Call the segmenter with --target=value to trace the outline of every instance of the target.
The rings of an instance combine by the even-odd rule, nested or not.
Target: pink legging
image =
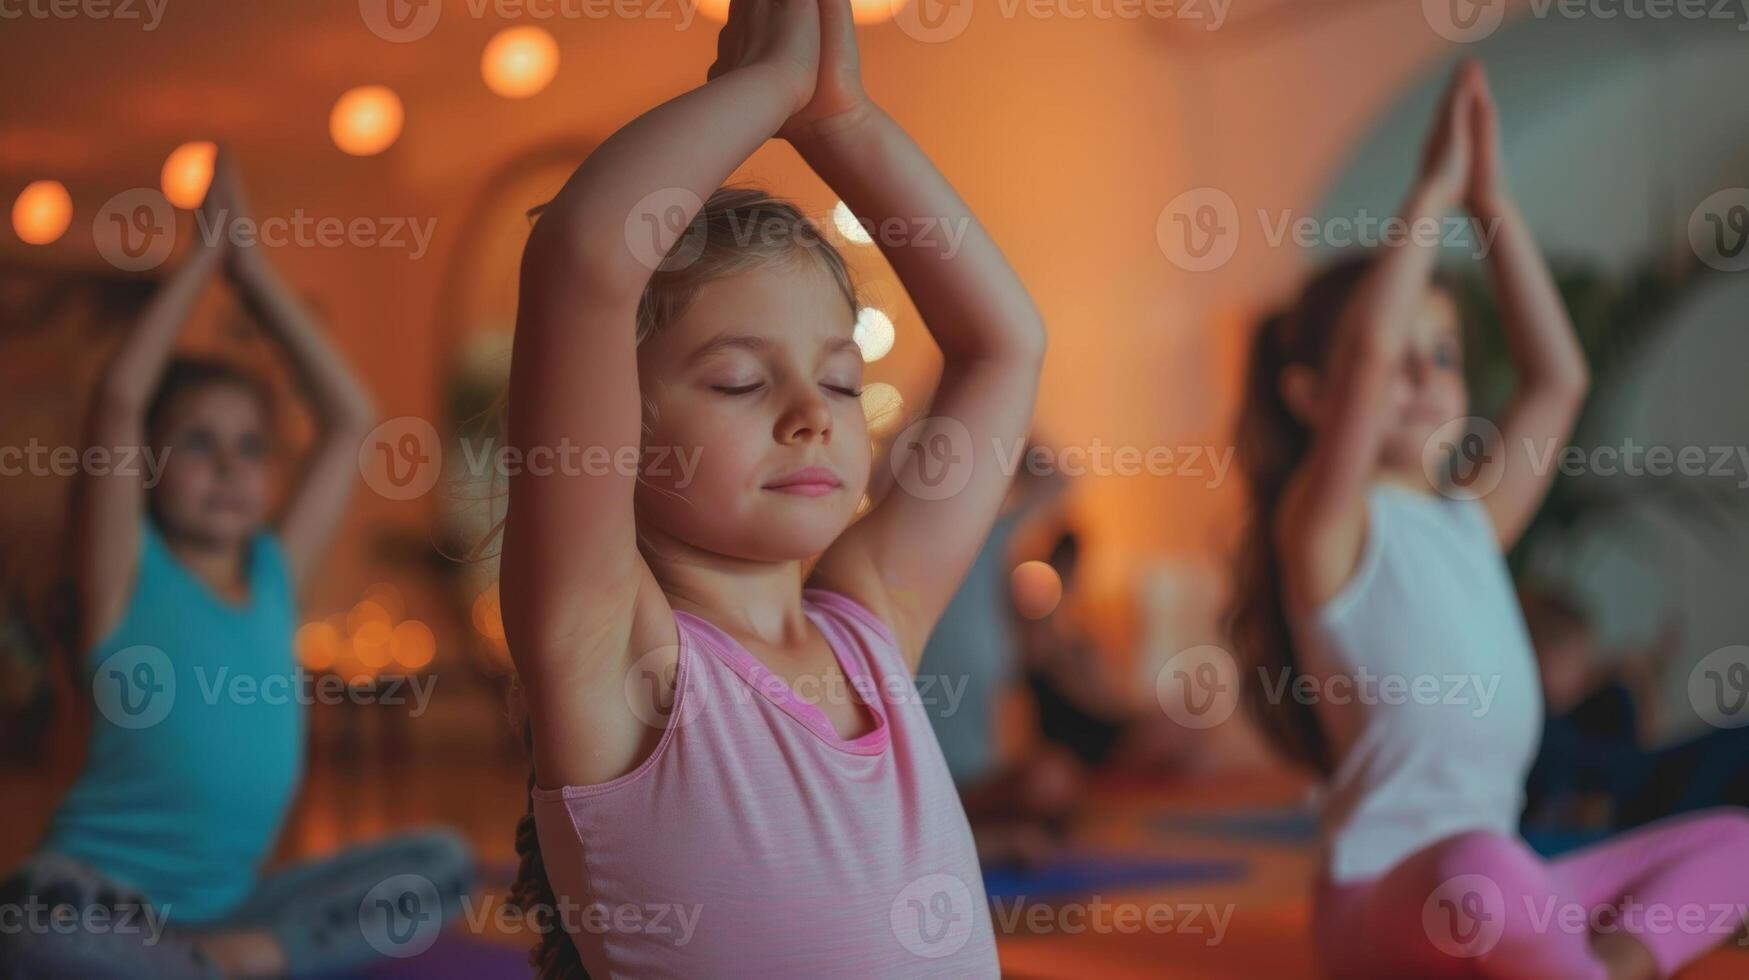
[[[1318,885],[1314,918],[1315,941],[1324,966],[1335,977],[1388,977],[1421,976],[1591,980],[1608,977],[1604,963],[1591,951],[1592,932],[1623,931],[1635,936],[1649,951],[1664,978],[1734,935],[1749,912],[1749,810],[1718,808],[1663,820],[1551,861],[1543,859],[1517,837],[1473,831],[1440,840],[1410,855],[1382,876],[1358,882]]]

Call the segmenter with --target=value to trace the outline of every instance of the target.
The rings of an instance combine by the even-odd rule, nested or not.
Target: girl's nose
[[[788,443],[812,439],[826,440],[830,437],[832,419],[830,408],[823,395],[815,385],[796,385],[796,393],[779,421],[778,438],[780,442]]]

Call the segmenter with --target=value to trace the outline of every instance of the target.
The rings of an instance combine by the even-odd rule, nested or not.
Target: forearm
[[[99,380],[96,394],[102,404],[135,413],[142,412],[161,378],[181,330],[186,323],[203,288],[223,259],[222,247],[197,242],[181,265],[153,295],[136,324],[115,349]]]
[[[879,107],[869,102],[846,120],[835,120],[795,144],[801,155],[857,216],[871,224],[874,237],[913,301],[947,359],[1036,358],[1042,357],[1045,335],[1040,314],[1015,272],[960,196],[906,132]]]
[[[1505,199],[1493,199],[1476,204],[1475,217],[1495,238],[1487,257],[1521,391],[1533,387],[1580,395],[1588,384],[1588,369],[1557,286],[1526,222],[1514,203]]]
[[[1382,362],[1394,363],[1412,326],[1416,307],[1423,301],[1440,251],[1427,235],[1411,234],[1399,243],[1383,247],[1374,267],[1369,271],[1343,321],[1341,343]],[[1412,230],[1442,219],[1451,206],[1449,200],[1424,184],[1415,186],[1398,212],[1402,222]]]
[[[530,250],[538,255],[548,243],[562,245],[569,259],[581,260],[594,285],[640,291],[654,270],[647,254],[634,253],[633,243],[657,242],[664,252],[693,218],[699,204],[726,181],[745,160],[778,130],[794,107],[795,97],[779,73],[758,64],[732,70],[639,116],[593,150],[541,215],[530,240]]]
[[[324,333],[321,324],[258,251],[259,245],[239,254],[236,282],[240,297],[255,312],[265,329],[284,349],[315,414],[327,435],[357,434],[375,423],[376,411],[368,391]]]

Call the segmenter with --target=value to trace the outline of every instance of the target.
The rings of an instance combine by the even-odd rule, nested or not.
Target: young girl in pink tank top
[[[995,940],[968,826],[911,680],[925,639],[995,519],[1013,475],[1002,463],[1027,434],[1045,339],[1039,313],[994,243],[918,147],[861,89],[849,0],[734,0],[706,83],[643,114],[597,148],[538,217],[524,254],[510,388],[509,441],[527,462],[511,479],[502,550],[502,605],[507,638],[526,697],[534,765],[516,897],[545,933],[534,957],[542,976],[996,976]],[[855,293],[844,261],[792,204],[723,182],[772,136],[787,140],[871,230],[945,357],[930,410],[875,458],[865,420]],[[875,468],[891,471],[893,490],[864,497]]]

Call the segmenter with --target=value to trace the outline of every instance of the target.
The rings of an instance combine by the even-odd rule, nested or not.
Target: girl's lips
[[[822,496],[833,492],[841,487],[841,481],[830,470],[819,467],[811,467],[785,475],[766,484],[764,488],[769,490],[806,496]]]

